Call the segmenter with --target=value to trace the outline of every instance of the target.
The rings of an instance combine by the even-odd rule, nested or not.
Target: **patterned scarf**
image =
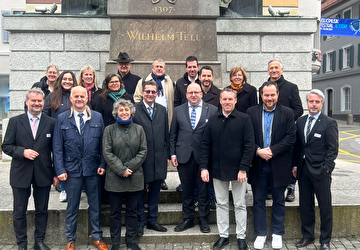
[[[88,100],[91,101],[91,91],[94,87],[95,85],[93,82],[92,85],[88,86],[83,83],[83,87],[85,87],[88,93]]]
[[[231,84],[231,88],[234,89],[237,93],[242,89],[244,84],[245,84],[245,81],[242,82],[242,83],[236,86],[232,81]]]

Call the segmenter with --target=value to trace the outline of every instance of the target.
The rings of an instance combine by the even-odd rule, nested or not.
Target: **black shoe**
[[[229,240],[230,239],[221,237],[214,243],[213,248],[214,249],[219,249],[228,244],[229,244]]]
[[[141,248],[135,243],[128,243],[130,244],[126,244],[127,248],[131,248],[133,250],[141,250]]]
[[[168,190],[168,187],[165,181],[165,179],[161,184],[161,190]]]
[[[209,205],[211,210],[216,210],[216,203],[215,199],[210,199]]]
[[[114,244],[113,246],[112,244],[111,250],[119,250],[119,244]]]
[[[166,232],[167,230],[168,229],[164,227],[156,222],[152,223],[147,223],[147,229],[150,229],[161,232]]]
[[[287,189],[287,194],[285,200],[287,202],[293,202],[295,200],[295,196],[294,189],[290,188]]]
[[[246,243],[245,239],[237,239],[238,246],[240,250],[246,250],[248,247]]]
[[[182,184],[181,183],[176,187],[176,191],[181,192],[182,190]]]
[[[188,229],[194,227],[194,221],[189,219],[184,219],[184,221],[175,227],[174,231],[176,232],[180,232]]]
[[[308,246],[309,244],[313,244],[315,241],[313,239],[303,238],[294,245],[299,248]]]
[[[18,250],[27,250],[27,246],[26,245],[24,246],[18,246]]]
[[[330,250],[330,245],[328,244],[321,244],[320,249],[321,250]]]
[[[140,237],[143,236],[144,232],[144,227],[142,225],[138,225],[137,228],[137,232],[136,237]]]
[[[204,218],[200,219],[199,220],[199,226],[202,233],[208,233],[210,232],[210,228],[206,220],[207,219],[202,219]]]
[[[36,242],[34,245],[34,249],[37,250],[50,250],[50,248],[42,241],[38,241],[40,242]]]

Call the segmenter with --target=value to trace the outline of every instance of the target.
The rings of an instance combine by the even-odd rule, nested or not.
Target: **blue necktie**
[[[192,107],[191,116],[190,115],[191,124],[193,129],[195,128],[196,118],[196,110],[195,112],[196,107]]]
[[[84,127],[85,125],[83,120],[83,116],[84,114],[83,113],[79,113],[78,115],[80,119],[80,135],[83,135],[84,131]]]
[[[148,109],[148,112],[151,119],[152,119],[153,116],[152,107],[149,106],[147,109]]]

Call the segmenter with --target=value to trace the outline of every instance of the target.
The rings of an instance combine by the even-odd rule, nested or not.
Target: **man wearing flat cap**
[[[121,76],[123,81],[124,81],[126,92],[131,95],[133,95],[135,91],[136,86],[138,82],[141,78],[137,75],[132,74],[130,71],[131,65],[131,61],[133,61],[126,52],[120,52],[117,59],[113,60],[117,62],[118,71],[117,73]]]

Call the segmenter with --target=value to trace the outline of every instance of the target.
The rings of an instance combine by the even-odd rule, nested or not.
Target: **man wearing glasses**
[[[198,184],[198,199],[199,203],[198,208],[199,212],[198,216],[200,229],[202,233],[210,233],[210,228],[207,222],[207,217],[209,213],[209,184],[202,181],[200,177],[200,170],[199,166],[201,141],[205,126],[209,118],[216,113],[217,108],[211,104],[205,103],[202,99],[203,94],[198,83],[192,83],[188,86],[186,95],[188,102],[175,108],[170,131],[170,152],[172,165],[177,168],[183,189],[182,194],[182,211],[184,219],[180,224],[176,226],[174,230],[178,233],[194,226],[194,216],[195,212],[194,197],[194,186],[196,181]]]

